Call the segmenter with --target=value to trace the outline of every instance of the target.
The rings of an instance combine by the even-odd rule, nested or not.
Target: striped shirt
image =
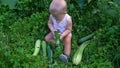
[[[67,14],[66,14],[62,21],[59,23],[58,24],[56,20],[52,15],[51,17],[54,29],[57,30],[61,33],[62,33],[66,30],[67,24],[67,22],[68,24],[67,19],[71,17]]]

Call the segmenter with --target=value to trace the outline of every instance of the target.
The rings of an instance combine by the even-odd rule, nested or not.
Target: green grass
[[[113,5],[106,4],[110,1],[105,0],[99,1],[92,1],[88,4],[86,1],[83,5],[81,9],[76,1],[70,0],[66,1],[68,2],[68,12],[72,17],[73,23],[72,40],[71,51],[70,60],[68,64],[64,64],[59,58],[59,55],[64,52],[63,51],[63,45],[61,45],[61,51],[57,52],[54,52],[53,55],[54,63],[52,64],[48,63],[50,62],[48,58],[48,56],[44,57],[43,56],[42,47],[39,52],[38,56],[32,56],[33,52],[34,52],[35,42],[37,39],[44,40],[45,35],[51,30],[48,29],[47,22],[49,17],[49,13],[48,9],[50,1],[46,2],[46,6],[44,6],[45,4],[45,0],[44,3],[40,4],[39,3],[43,2],[38,0],[34,1],[33,0],[29,1],[22,0],[17,3],[16,8],[17,9],[9,9],[9,7],[4,5],[0,5],[0,53],[0,67],[3,68],[119,68],[120,66],[120,54],[119,56],[120,50],[120,42],[119,17],[120,16],[119,12],[120,8]],[[94,32],[95,31],[96,31],[96,35],[92,38],[92,41],[85,49],[82,60],[80,64],[76,66],[72,64],[72,58],[78,48],[79,47],[77,43],[79,39],[90,34]],[[113,26],[117,27],[119,28],[110,28]],[[105,6],[107,7],[102,7]]]

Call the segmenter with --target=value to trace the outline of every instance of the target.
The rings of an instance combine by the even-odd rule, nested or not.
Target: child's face
[[[64,14],[62,13],[66,11],[60,10],[56,10],[54,11],[50,11],[50,15],[51,14],[55,17],[60,16],[58,15]]]

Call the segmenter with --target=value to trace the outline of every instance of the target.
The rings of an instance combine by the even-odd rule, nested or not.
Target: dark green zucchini
[[[48,57],[50,61],[51,65],[53,62],[53,53],[51,48],[49,47],[51,46],[46,47],[48,48]]]
[[[78,41],[78,45],[80,45],[84,42],[92,38],[95,34],[95,32],[91,34],[82,38]]]

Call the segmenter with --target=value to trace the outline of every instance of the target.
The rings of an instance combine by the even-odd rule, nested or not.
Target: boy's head
[[[58,14],[62,14],[66,13],[67,5],[65,0],[53,0],[50,5],[49,9],[50,13],[54,15]]]

